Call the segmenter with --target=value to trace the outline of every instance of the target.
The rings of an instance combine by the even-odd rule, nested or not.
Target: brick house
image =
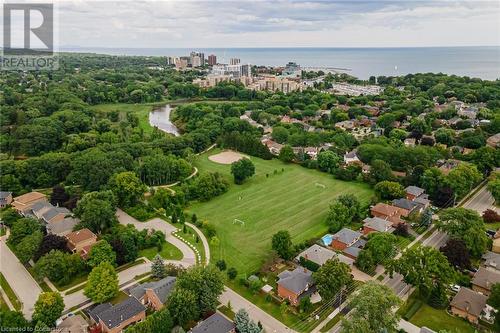
[[[495,284],[500,282],[500,272],[488,269],[482,266],[475,274],[471,282],[473,290],[481,293],[487,296],[489,296],[491,292],[491,287]]]
[[[167,301],[168,297],[172,291],[175,284],[176,278],[168,276],[158,281],[145,283],[139,285],[135,287],[130,290],[130,295],[134,297],[140,301],[144,305],[150,306],[152,308],[157,311],[161,309]]]
[[[97,242],[97,236],[93,232],[86,228],[79,230],[70,233],[64,236],[67,240],[67,246],[70,251],[74,253],[79,253],[88,254],[91,246]]]
[[[288,299],[292,305],[297,305],[302,295],[307,292],[313,287],[314,281],[312,277],[312,272],[305,268],[300,266],[299,266],[292,271],[286,270],[278,275],[277,290],[279,296],[285,299]]]
[[[342,229],[332,236],[332,241],[330,245],[334,249],[342,251],[348,247],[352,246],[355,243],[361,238],[362,234],[356,231],[346,228],[342,228]]]
[[[462,287],[452,300],[450,304],[450,309],[453,314],[461,317],[467,320],[472,323],[477,324],[480,317],[482,313],[486,306],[486,302],[488,297],[484,295],[474,291],[468,288]]]
[[[88,312],[91,319],[95,326],[100,328],[103,333],[117,333],[121,332],[130,325],[145,319],[146,315],[146,309],[135,297],[130,297],[118,304],[114,305],[110,303],[104,303],[97,306]]]
[[[424,195],[425,190],[416,186],[409,186],[405,189],[406,195],[406,199],[410,200],[414,200],[415,198],[420,197],[423,193]]]
[[[422,206],[421,206],[415,202],[404,198],[400,198],[402,199],[395,199],[392,201],[392,205],[396,207],[400,210],[402,216],[406,217],[415,211],[420,213],[422,210]]]

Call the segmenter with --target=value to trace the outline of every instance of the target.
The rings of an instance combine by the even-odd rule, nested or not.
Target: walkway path
[[[134,225],[138,230],[151,229],[158,230],[164,232],[166,236],[166,241],[172,244],[178,248],[183,254],[183,259],[179,261],[177,260],[166,260],[167,263],[171,263],[182,266],[187,267],[196,264],[196,257],[194,251],[186,244],[171,234],[178,229],[167,222],[159,218],[155,218],[146,222],[141,222],[129,215],[121,209],[117,209],[116,215],[120,223],[125,225],[130,224]]]
[[[42,291],[42,290],[37,283],[6,244],[7,235],[0,238],[0,270],[23,305],[22,308],[22,312],[26,319],[30,320],[34,309],[34,305],[37,300],[38,296]]]
[[[193,229],[198,235],[199,239],[201,239],[204,248],[205,256],[205,265],[208,265],[210,262],[211,257],[210,256],[210,250],[208,242],[205,236],[199,228],[192,224],[188,222],[185,222],[185,224]]]

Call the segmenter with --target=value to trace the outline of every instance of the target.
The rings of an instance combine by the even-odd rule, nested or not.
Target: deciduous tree
[[[107,262],[113,265],[116,265],[116,254],[113,250],[112,246],[105,240],[102,240],[92,246],[88,256],[87,263],[92,268],[99,266],[103,262]]]
[[[42,322],[49,327],[55,326],[55,322],[61,315],[64,308],[64,302],[62,296],[57,292],[42,292],[39,296],[37,301],[34,306],[33,321],[37,322],[41,321]]]
[[[277,252],[280,257],[286,260],[290,260],[293,255],[293,245],[290,234],[287,230],[282,230],[273,235],[272,240],[272,249]]]
[[[346,264],[341,262],[336,258],[332,259],[329,259],[317,272],[313,273],[313,276],[322,299],[327,300],[327,301],[333,299],[338,292],[344,287],[348,284],[352,282],[352,278],[349,266]]]
[[[118,277],[116,272],[114,268],[110,263],[105,261],[100,264],[100,265],[93,268],[88,277],[86,286],[84,290],[84,294],[91,299],[94,303],[102,303],[114,297],[119,292],[118,283]]]
[[[241,184],[248,178],[254,175],[255,173],[255,167],[251,161],[247,158],[243,158],[238,161],[231,164],[231,173],[233,174],[234,178],[234,182],[237,184]]]
[[[349,303],[352,310],[348,319],[342,319],[341,333],[352,333],[397,332],[399,316],[392,310],[402,302],[399,299],[390,288],[372,281],[369,281],[360,288],[358,293],[352,295]]]

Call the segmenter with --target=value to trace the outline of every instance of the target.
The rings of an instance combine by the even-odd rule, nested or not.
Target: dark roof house
[[[130,297],[118,304],[112,305],[109,303],[102,304],[94,309],[89,313],[94,320],[99,319],[95,322],[100,322],[105,325],[108,330],[119,327],[124,323],[128,321],[135,316],[145,312],[146,308],[134,297]]]
[[[362,235],[362,234],[356,231],[352,230],[348,228],[343,228],[335,234],[333,236],[333,240],[336,241],[349,245],[351,245],[357,241]]]
[[[136,299],[141,300],[149,289],[151,291],[163,305],[172,291],[175,285],[176,277],[168,276],[158,281],[141,284],[135,287],[130,290],[130,295],[135,297]]]
[[[235,332],[235,327],[234,323],[219,313],[217,312],[212,315],[206,319],[200,322],[187,333],[226,333]]]

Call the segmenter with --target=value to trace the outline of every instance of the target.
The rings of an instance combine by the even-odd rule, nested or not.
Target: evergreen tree
[[[151,264],[151,272],[153,277],[160,279],[166,276],[166,272],[163,259],[162,258],[158,253],[154,258]]]

